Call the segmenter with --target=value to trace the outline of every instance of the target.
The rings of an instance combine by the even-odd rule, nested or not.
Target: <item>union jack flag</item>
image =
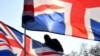
[[[14,55],[11,50],[11,47],[10,47],[8,42],[7,41],[6,36],[5,38],[4,34],[0,33],[0,56],[13,56]]]
[[[0,56],[3,56],[1,55],[6,56],[25,56],[23,55],[30,56],[60,56],[63,54],[60,52],[55,51],[44,44],[43,44],[38,41],[31,39],[27,34],[24,39],[24,34],[11,27],[0,21]],[[24,42],[24,41],[26,37],[26,42]],[[27,45],[24,45],[25,44]]]
[[[32,48],[28,48],[32,45],[30,45],[31,43],[30,44],[31,38],[28,36],[26,36],[26,42],[27,40],[26,46],[26,50],[25,52],[24,45],[24,36],[23,38],[24,34],[18,31],[11,27],[7,25],[2,22],[0,22],[0,32],[4,34],[5,37],[2,38],[1,36],[0,39],[6,38],[5,39],[7,40],[4,40],[7,41],[8,45],[11,49],[11,50],[15,56],[25,56],[23,55],[32,56],[36,56],[34,55],[35,53]],[[26,51],[26,55],[25,53]],[[3,40],[1,40],[1,41],[2,41]],[[1,42],[0,41],[0,43],[1,43]],[[28,43],[28,44],[27,45],[27,43]],[[32,49],[32,50],[31,51],[31,49]],[[1,50],[1,52],[2,52],[2,51]],[[30,53],[31,52],[33,53]],[[5,54],[4,53],[4,55],[5,55]],[[4,42],[4,41],[3,41],[3,42]]]
[[[100,0],[24,0],[24,10],[22,19],[23,23],[22,21],[22,27],[25,28],[29,30],[40,31],[45,31],[59,34],[68,35],[75,36],[79,38],[89,39],[96,40],[100,40],[100,29],[99,31],[100,27],[100,15],[99,17],[100,13]]]

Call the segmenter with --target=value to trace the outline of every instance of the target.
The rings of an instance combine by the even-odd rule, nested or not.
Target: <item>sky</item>
[[[22,18],[23,3],[24,0],[1,0],[0,3],[0,21],[4,22],[5,23],[14,28],[23,33],[24,31],[24,30],[21,25],[22,21],[21,17]],[[75,51],[79,52],[81,44],[84,43],[85,43],[89,46],[87,47],[91,47],[97,43],[99,42],[95,41],[83,39],[78,38],[70,36],[66,36],[52,33],[45,32],[33,31],[28,31],[28,29],[26,33],[30,36],[30,37],[43,43],[44,43],[44,41],[43,37],[46,33],[47,34],[53,39],[53,38],[57,38],[59,40],[63,47],[65,55],[66,54],[67,54],[71,52],[71,51]]]

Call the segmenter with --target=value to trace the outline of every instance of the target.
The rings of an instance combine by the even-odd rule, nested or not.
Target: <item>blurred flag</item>
[[[63,56],[63,52],[59,51],[56,51],[52,49],[44,44],[43,44],[38,41],[34,40],[31,42],[33,42],[32,46],[35,50],[35,52],[36,52],[38,56]]]
[[[0,22],[0,53],[1,55],[0,56],[3,55],[8,56],[12,56],[10,55],[15,56],[25,56],[23,55],[32,56],[59,56],[63,55],[63,53],[59,51],[56,51],[50,48],[44,44],[43,44],[38,41],[34,40],[28,36],[26,34],[26,36],[24,39],[24,34],[11,27],[7,25],[2,22]],[[24,49],[25,47],[24,43],[25,44],[26,44],[26,49]],[[26,43],[24,42],[25,38],[26,38]],[[6,53],[8,54],[3,54]]]
[[[99,17],[100,13],[100,0],[24,0],[24,9],[22,19],[22,27],[27,29],[28,30],[40,31],[44,31],[60,34],[69,35],[74,36],[80,38],[89,39],[96,40],[100,40],[100,33],[99,35],[100,29],[99,31],[100,27],[100,15]]]
[[[1,41],[0,39],[0,44],[2,42],[6,42],[3,44],[7,43],[7,47],[10,47],[10,51],[12,51],[13,56],[24,56],[26,51],[26,55],[29,56],[35,56],[35,53],[33,49],[29,47],[33,44],[29,42],[31,41],[29,40],[31,40],[29,36],[25,35],[27,36],[25,37],[27,42],[26,45],[26,50],[25,52],[24,45],[24,34],[18,31],[11,27],[0,21],[0,33],[4,34],[4,37],[0,37]],[[6,50],[1,48],[0,49],[1,49],[6,52]],[[3,51],[0,52],[1,54],[2,52]],[[28,43],[28,44],[27,45],[27,43]],[[1,46],[0,45],[0,47],[1,47]],[[8,56],[8,55],[7,54],[7,56]]]
[[[10,46],[9,43],[8,43],[6,38],[3,33],[0,32],[0,56],[13,56],[15,54],[13,54]]]
[[[23,17],[22,22],[23,20],[22,25],[23,27],[29,30],[34,30],[43,31],[47,31],[57,33],[64,34],[65,30],[64,32],[65,29],[64,18],[64,11],[62,5],[64,4],[61,4],[60,0],[56,0],[50,1],[52,0],[45,0],[47,1],[43,0],[39,1],[41,0],[24,0],[24,8]]]

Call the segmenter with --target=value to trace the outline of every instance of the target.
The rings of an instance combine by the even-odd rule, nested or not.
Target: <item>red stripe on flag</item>
[[[25,56],[24,51],[22,49],[20,56]]]
[[[84,20],[85,13],[85,9],[84,5],[83,5],[79,2],[74,2],[72,6],[71,15],[71,19],[72,31],[72,35],[75,36],[81,37],[87,39],[88,39],[87,30],[86,32],[85,23],[85,18]]]
[[[80,0],[80,2],[84,4],[87,8],[100,7],[100,0]]]
[[[29,36],[26,36],[26,52],[27,54],[25,55],[31,56],[35,56],[30,53],[31,46],[30,48],[31,43],[32,45],[31,40]]]
[[[36,13],[37,12],[42,11],[48,9],[52,9],[50,10],[54,9],[57,9],[64,8],[56,5],[41,5],[39,6],[34,9]]]
[[[88,37],[88,36],[85,26],[85,22],[83,21],[85,21],[84,17],[85,13],[85,9],[87,9],[85,7],[80,1],[76,0],[63,0],[63,1],[72,3],[71,15],[70,18],[72,19],[70,19],[72,27],[72,35],[74,36],[81,37],[87,39]]]
[[[33,5],[24,5],[24,11],[29,11],[34,12],[34,8]]]
[[[21,47],[20,46],[15,40],[9,39],[8,40],[10,45],[14,47],[20,48],[24,49]]]
[[[30,42],[32,41],[30,40],[32,40],[27,34],[26,37],[26,48],[25,52],[26,50],[26,55],[29,56],[35,56],[35,55],[32,51],[31,53],[32,46],[31,48],[31,44],[35,44]]]
[[[30,44],[30,38],[26,37],[26,51],[29,52],[30,50],[30,46],[31,42]]]
[[[58,54],[62,54],[61,55],[63,54],[56,52],[51,52],[53,51],[49,52],[45,52],[38,54],[39,56],[48,55]]]

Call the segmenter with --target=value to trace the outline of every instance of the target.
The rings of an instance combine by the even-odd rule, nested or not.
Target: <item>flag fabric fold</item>
[[[100,38],[100,36],[99,32],[100,32],[99,28],[100,24],[100,15],[99,17],[100,13],[100,0],[52,0],[54,1],[48,0],[40,0],[42,1],[38,0],[24,0],[24,7],[22,19],[22,27],[28,30],[39,31],[43,31],[55,33],[59,34],[68,35],[74,36],[80,38],[87,39],[98,40],[99,42]]]
[[[33,39],[27,35],[24,37],[24,34],[13,28],[8,25],[7,25],[4,23],[0,21],[0,56],[25,56],[23,55],[30,56],[61,56],[64,54],[61,52],[59,52],[52,49],[46,45],[38,41]],[[24,41],[25,39],[26,41],[27,42]],[[4,54],[5,53],[7,54]]]

